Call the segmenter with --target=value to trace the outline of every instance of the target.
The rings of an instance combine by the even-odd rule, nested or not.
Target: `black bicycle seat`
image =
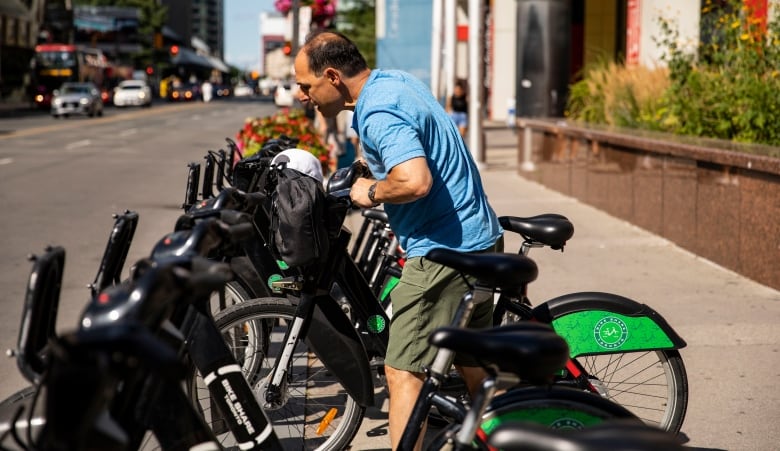
[[[551,377],[565,365],[569,354],[568,347],[564,339],[558,335],[550,326],[539,323],[524,322],[488,329],[479,330],[451,327],[437,329],[429,337],[430,344],[473,356],[486,366],[495,367],[501,372],[511,373],[526,381],[533,383],[545,383],[550,381]]]
[[[526,238],[543,244],[557,250],[562,249],[568,240],[573,236],[574,230],[573,224],[564,216],[557,214],[543,214],[530,217],[519,217],[505,216],[499,217],[499,223],[505,229],[519,234]]]
[[[362,210],[362,215],[367,218],[377,220],[384,222],[388,222],[388,218],[387,213],[383,210],[378,209],[374,208],[366,209]]]
[[[545,451],[563,449],[570,451],[600,451],[604,450],[623,451],[680,451],[685,449],[675,435],[635,420],[621,419],[619,420],[608,420],[601,424],[590,426],[580,430],[557,431],[535,423],[507,423],[500,426],[488,437],[490,446],[507,451]]]
[[[534,261],[522,255],[506,253],[467,253],[441,248],[428,251],[426,258],[432,261],[452,268],[477,278],[479,283],[504,290],[513,290],[523,286],[535,280],[538,274],[538,268]]]

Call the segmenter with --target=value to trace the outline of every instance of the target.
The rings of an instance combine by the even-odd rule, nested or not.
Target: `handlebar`
[[[351,187],[358,178],[368,178],[372,177],[371,171],[363,161],[358,160],[348,167],[339,169],[332,174],[328,181],[327,192],[330,196],[338,199],[349,198],[349,194]]]

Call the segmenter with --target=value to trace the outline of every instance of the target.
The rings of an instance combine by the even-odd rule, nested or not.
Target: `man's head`
[[[369,69],[365,60],[353,42],[340,33],[332,31],[316,31],[309,35],[295,58],[295,70],[296,82],[299,86],[299,99],[303,102],[312,102],[325,117],[334,117],[347,105],[355,102],[355,94],[351,89],[350,82],[353,78],[366,73]]]

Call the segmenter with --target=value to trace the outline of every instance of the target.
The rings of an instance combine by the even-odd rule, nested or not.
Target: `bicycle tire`
[[[290,376],[286,383],[283,405],[275,408],[264,408],[286,450],[342,450],[350,444],[361,424],[366,409],[356,402],[325,368],[316,356],[307,350],[304,342],[299,342],[294,350]],[[247,379],[255,390],[257,399],[264,403],[263,381],[279,349],[296,310],[289,300],[282,298],[257,298],[232,305],[221,311],[215,317],[215,322],[233,351]],[[208,391],[200,377],[196,376],[195,383],[190,384],[189,395],[203,414],[223,445],[227,447],[234,445],[232,434],[220,423],[219,413],[210,408]]]
[[[599,424],[607,420],[617,418],[639,420],[630,411],[619,405],[597,395],[579,390],[562,387],[552,386],[548,388],[531,387],[511,390],[494,398],[483,415],[481,425],[472,442],[474,450],[485,451],[489,450],[486,439],[492,431],[502,424],[519,422],[531,422],[561,431],[580,429]],[[460,423],[452,423],[439,432],[431,441],[426,449],[440,451],[454,449],[451,439],[460,429]]]
[[[654,350],[650,351],[581,356],[576,359],[589,375],[589,379],[602,396],[625,407],[646,423],[673,433],[679,432],[684,421],[688,402],[688,387],[687,374],[679,350]]]
[[[216,314],[221,310],[230,306],[243,302],[252,298],[247,289],[239,282],[235,280],[225,283],[225,292],[224,307],[220,305],[219,294],[216,292],[212,294],[210,302],[212,314]]]

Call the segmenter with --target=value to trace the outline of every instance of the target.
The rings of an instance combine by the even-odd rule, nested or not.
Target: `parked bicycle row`
[[[375,389],[384,387],[384,361],[392,312],[392,293],[406,259],[382,209],[354,209],[349,194],[353,181],[371,174],[359,163],[331,174],[326,187],[294,139],[284,137],[268,142],[257,155],[235,162],[236,146],[228,139],[226,149],[206,153],[203,164],[190,163],[182,216],[144,259],[124,268],[138,218],[134,211],[117,215],[87,303],[75,330],[60,334],[54,331],[65,249],[50,247],[33,262],[15,357],[20,370],[31,386],[7,398],[0,406],[0,444],[9,449],[232,449],[339,450],[347,448],[360,427],[366,408],[373,405]],[[460,272],[469,283],[450,326],[436,330],[428,342],[437,349],[398,449],[412,450],[433,408],[444,425],[429,449],[603,449],[604,442],[616,449],[674,449],[689,398],[685,369],[678,350],[686,345],[664,318],[648,306],[616,294],[593,292],[572,293],[532,306],[527,291],[541,269],[526,255],[534,246],[561,250],[573,235],[573,225],[563,216],[552,214],[530,217],[501,217],[505,233],[520,233],[524,243],[517,253],[494,252],[467,254],[437,248],[425,257]],[[451,369],[455,353],[473,356],[489,375],[471,394]],[[478,331],[463,328],[476,304],[494,302],[494,328]],[[349,214],[363,214],[363,224],[354,238],[344,222]]]

